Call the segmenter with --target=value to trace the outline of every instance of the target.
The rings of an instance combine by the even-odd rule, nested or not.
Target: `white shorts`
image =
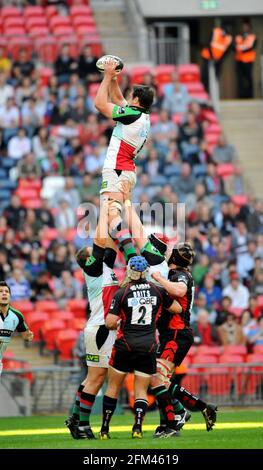
[[[147,280],[159,286],[161,286],[161,284],[156,281],[152,278],[151,274],[155,272],[160,272],[161,275],[166,279],[168,279],[169,267],[168,269],[167,261],[165,260],[161,263],[153,266],[149,266],[149,271],[147,275]]]
[[[104,169],[102,172],[102,184],[100,192],[101,195],[105,192],[120,192],[121,190],[120,183],[124,181],[129,181],[131,184],[131,190],[133,189],[136,183],[137,177],[136,179],[136,174],[134,171],[130,171],[122,170],[120,174],[117,173],[116,170],[112,169]]]
[[[112,348],[116,338],[116,331],[112,330],[108,330],[105,325],[95,326],[89,326],[87,325],[84,330],[85,343],[86,353],[86,362],[88,366],[97,367],[107,368],[110,366],[108,364],[110,356],[111,356]]]

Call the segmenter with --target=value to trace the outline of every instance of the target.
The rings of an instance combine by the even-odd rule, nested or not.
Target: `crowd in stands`
[[[43,79],[39,65],[21,49],[16,60],[6,56],[0,45],[0,278],[10,283],[13,301],[28,300],[56,300],[63,309],[66,300],[87,297],[83,279],[74,257],[76,250],[92,241],[92,232],[87,240],[80,237],[76,230],[79,219],[77,209],[82,202],[91,202],[99,209],[99,193],[102,167],[114,122],[99,115],[94,108],[93,100],[100,78],[95,66],[96,60],[89,45],[85,46],[79,58],[72,58],[68,45],[64,44],[47,81]],[[192,319],[197,344],[263,344],[263,202],[248,193],[236,149],[228,142],[200,81],[184,81],[174,66],[168,78],[161,80],[156,68],[145,70],[141,77],[125,71],[120,78],[120,85],[126,97],[135,78],[156,88],[156,98],[152,111],[152,130],[150,138],[137,161],[138,180],[134,193],[134,201],[142,203],[173,203],[176,217],[176,202],[186,203],[186,239],[192,243],[197,254],[192,273],[197,287],[196,299]],[[117,264],[119,277],[124,273],[121,256]]]

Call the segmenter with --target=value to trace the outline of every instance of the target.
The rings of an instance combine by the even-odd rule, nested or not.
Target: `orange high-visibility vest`
[[[210,45],[210,50],[207,47],[202,49],[201,54],[202,57],[208,60],[214,59],[215,61],[219,61],[223,56],[230,45],[232,41],[232,36],[227,34],[224,34],[224,31],[220,28],[218,27],[213,29],[213,33],[212,38]],[[212,57],[210,53],[210,52],[211,49]]]
[[[256,40],[256,35],[254,34],[249,34],[245,36],[245,37],[241,35],[237,35],[235,38],[235,48],[236,52],[235,56],[235,60],[238,61],[246,63],[254,62],[256,59],[256,53],[255,49],[250,48],[253,48]]]
[[[189,371],[188,370],[187,366],[185,362],[182,362],[180,365],[175,368],[175,373],[178,374],[185,374]]]

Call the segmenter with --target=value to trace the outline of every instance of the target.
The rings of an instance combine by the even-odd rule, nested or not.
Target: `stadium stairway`
[[[22,360],[28,362],[30,366],[35,367],[50,366],[54,364],[54,359],[53,355],[44,356],[40,356],[39,352],[39,348],[38,344],[30,343],[29,347],[25,347],[24,343],[19,334],[18,336],[13,336],[10,345],[9,349],[13,351],[14,355],[17,360]]]
[[[224,130],[227,136],[229,143],[235,145],[243,168],[243,172],[249,191],[249,193],[262,198],[262,160],[263,138],[263,100],[226,100],[220,102],[220,116]]]
[[[136,39],[130,29],[125,16],[125,0],[111,0],[108,2],[93,1],[91,3],[97,27],[105,53],[112,54],[119,56],[123,59],[126,64],[129,64],[138,62],[138,55]]]

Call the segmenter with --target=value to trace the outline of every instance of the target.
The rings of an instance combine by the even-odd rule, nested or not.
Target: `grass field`
[[[231,449],[263,449],[263,409],[260,410],[225,410],[218,413],[218,421],[213,431],[208,433],[205,427],[205,423],[200,413],[193,413],[190,421],[186,424],[180,436],[167,439],[153,439],[152,436],[158,420],[157,412],[149,412],[144,422],[144,437],[140,440],[131,440],[131,428],[133,421],[132,413],[127,413],[113,417],[111,429],[111,440],[103,441],[73,440],[67,429],[63,424],[65,417],[61,415],[47,416],[38,416],[19,418],[0,418],[0,448],[4,449],[128,449]],[[93,416],[92,421],[93,430],[98,433],[100,424],[100,416]]]

